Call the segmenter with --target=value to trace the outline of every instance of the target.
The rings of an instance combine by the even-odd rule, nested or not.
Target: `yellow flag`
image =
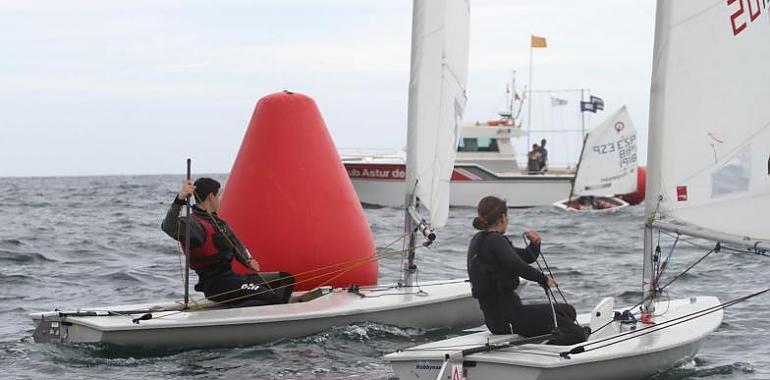
[[[531,37],[531,47],[534,48],[545,48],[547,47],[546,38],[544,37],[540,37],[533,35]]]

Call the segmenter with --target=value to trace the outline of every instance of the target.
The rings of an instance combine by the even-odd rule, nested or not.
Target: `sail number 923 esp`
[[[617,151],[622,151],[627,154],[629,150],[635,151],[635,143],[636,135],[631,136],[622,138],[614,142],[610,142],[606,144],[600,144],[592,146],[592,151],[600,155],[613,153]]]

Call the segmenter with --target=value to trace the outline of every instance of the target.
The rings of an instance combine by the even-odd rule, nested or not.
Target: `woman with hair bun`
[[[515,247],[504,234],[509,222],[506,201],[493,196],[487,196],[478,203],[478,214],[473,221],[473,227],[480,231],[471,239],[468,254],[468,270],[474,298],[478,299],[488,330],[494,334],[517,334],[527,337],[550,334],[554,330],[551,306],[546,304],[523,305],[518,295],[515,291],[519,284],[519,277],[536,282],[545,288],[555,286],[556,280],[527,264],[535,262],[540,253],[541,238],[536,230],[528,230],[524,233],[531,243],[524,249]],[[572,306],[565,304],[555,304],[559,334],[548,344],[569,345],[586,341],[586,331],[575,322],[576,312]]]

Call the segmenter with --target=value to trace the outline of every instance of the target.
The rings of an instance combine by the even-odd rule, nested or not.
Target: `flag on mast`
[[[600,98],[595,96],[590,96],[590,102],[594,104],[594,107],[598,110],[604,110],[604,103],[603,99]]]
[[[604,110],[604,102],[601,98],[594,96],[590,96],[590,101],[580,101],[580,108],[581,112],[586,112],[586,111],[590,112],[595,113],[600,110]]]
[[[546,38],[533,35],[531,35],[531,48],[546,48],[547,46]]]
[[[551,100],[552,106],[563,106],[568,104],[568,101],[565,99],[563,99],[555,97],[551,97]]]

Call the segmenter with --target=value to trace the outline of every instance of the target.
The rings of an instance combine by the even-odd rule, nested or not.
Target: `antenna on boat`
[[[189,252],[190,242],[190,222],[189,224],[191,210],[190,201],[190,194],[186,198],[186,212],[185,235],[184,251],[185,257],[185,272],[184,283],[185,287],[184,294],[184,309],[188,309],[189,297],[189,280],[190,258]],[[187,157],[186,164],[186,179],[189,183],[191,179],[191,159]]]
[[[513,115],[513,104],[516,100],[516,70],[513,70],[513,72],[511,75],[511,85],[510,89],[506,84],[505,89],[506,95],[508,98],[508,114],[500,116],[506,116],[513,121],[514,120]]]

